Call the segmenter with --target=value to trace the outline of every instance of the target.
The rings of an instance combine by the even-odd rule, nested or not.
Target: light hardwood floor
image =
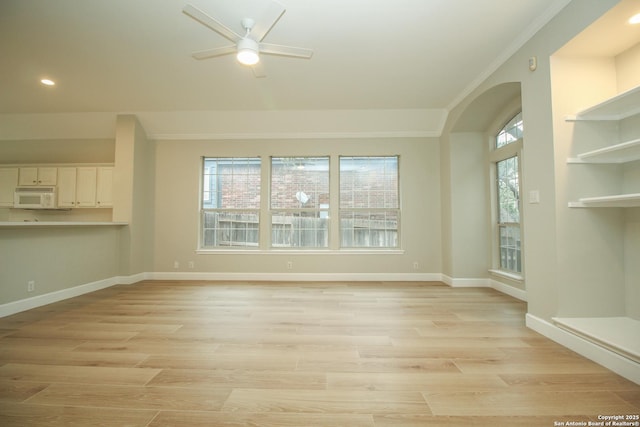
[[[481,288],[451,288],[440,283],[373,282],[361,283],[191,282],[148,282],[108,289],[0,319],[0,425],[5,426],[320,426],[556,426],[560,423],[598,421],[598,415],[640,415],[640,387],[524,327],[525,304],[493,290]]]

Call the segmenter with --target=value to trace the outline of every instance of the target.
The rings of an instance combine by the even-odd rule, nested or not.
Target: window
[[[203,165],[202,202],[201,221],[202,227],[201,248],[257,247],[259,242],[259,224],[261,163],[260,158],[203,158]]]
[[[328,248],[329,241],[329,157],[271,157],[271,190],[270,194],[271,224],[271,246],[275,248]]]
[[[522,249],[520,203],[521,199],[520,176],[520,154],[523,138],[523,126],[522,113],[517,113],[500,131],[495,139],[495,148],[492,154],[495,170],[493,174],[495,178],[496,210],[497,236],[498,248],[497,255],[499,268],[504,271],[518,274],[522,273]]]
[[[400,215],[399,200],[398,156],[370,157],[345,157],[340,157],[340,247],[345,248],[395,248],[399,246],[398,236]]]
[[[496,137],[496,141],[495,148],[500,148],[509,144],[517,141],[523,138],[523,126],[522,113],[519,113],[514,117],[504,126]]]
[[[496,163],[497,172],[498,217],[500,264],[501,269],[517,273],[521,273],[521,249],[520,226],[520,190],[518,160],[518,155]]]
[[[261,157],[203,157],[199,250],[285,250],[392,249],[400,247],[399,156],[339,156],[273,156],[265,163]],[[332,164],[339,173],[330,173]],[[263,184],[260,179],[269,181]]]

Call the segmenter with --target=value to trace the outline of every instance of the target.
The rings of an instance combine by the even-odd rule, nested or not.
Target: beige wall
[[[119,275],[119,266],[118,251],[120,230],[115,227],[81,227],[35,228],[24,228],[0,228],[0,304],[3,304],[83,285]],[[35,292],[27,292],[27,281],[35,281]]]
[[[111,139],[46,139],[44,140],[0,140],[0,164],[58,163],[113,163],[115,141]]]
[[[451,256],[452,267],[450,276],[454,279],[476,279],[488,277],[488,271],[491,267],[491,240],[489,211],[490,197],[488,190],[488,175],[487,146],[485,134],[480,132],[456,132],[450,136],[451,160],[451,211],[450,215],[452,247]]]
[[[154,216],[153,203],[154,197],[153,184],[154,162],[154,146],[146,137],[144,130],[134,115],[121,115],[117,117],[116,131],[115,164],[113,182],[113,194],[114,200],[113,221],[125,222],[129,225],[122,229],[122,235],[120,253],[122,274],[131,275],[150,271],[152,267],[153,253],[153,230]]]
[[[155,256],[154,271],[163,272],[174,271],[174,261],[181,263],[178,271],[195,272],[274,273],[437,273],[441,270],[439,155],[438,140],[434,138],[409,138],[411,139],[329,140],[240,141],[156,141]],[[199,188],[202,156],[260,156],[267,162],[270,155],[389,155],[400,154],[400,177],[402,212],[402,254],[368,255],[345,254],[307,255],[297,253],[277,254],[266,252],[258,254],[197,254],[199,214]],[[293,270],[286,270],[286,261],[293,261]],[[188,261],[194,261],[195,269],[188,269]],[[419,262],[419,270],[413,268],[413,262]],[[333,194],[332,201],[337,204],[337,194]]]

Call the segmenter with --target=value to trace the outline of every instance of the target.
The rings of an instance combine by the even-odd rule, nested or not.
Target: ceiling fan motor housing
[[[237,46],[237,59],[242,63],[246,65],[253,65],[259,61],[259,47],[258,42],[248,37],[244,37],[238,41]]]

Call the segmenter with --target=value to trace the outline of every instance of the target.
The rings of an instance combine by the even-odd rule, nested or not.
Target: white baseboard
[[[453,278],[446,275],[442,275],[442,281],[452,287],[490,287],[489,279],[481,278]]]
[[[335,281],[436,281],[442,281],[442,276],[438,273],[235,273],[213,272],[155,272],[153,273],[148,273],[148,279],[155,280],[208,280],[217,281],[221,280],[236,281],[324,281],[330,282]]]
[[[348,273],[222,273],[158,272],[148,272],[125,276],[117,276],[77,286],[0,305],[0,317],[4,317],[24,311],[110,287],[119,284],[129,285],[144,280],[213,280],[244,281],[441,281],[441,275],[436,273]]]
[[[493,279],[489,279],[490,281],[490,286],[494,289],[498,291],[513,297],[522,301],[527,301],[527,293],[526,291],[497,281]]]
[[[527,295],[526,291],[517,288],[497,281],[495,279],[483,278],[453,278],[446,275],[442,275],[442,281],[452,287],[489,287],[520,300],[523,301],[527,301]]]
[[[42,295],[0,305],[0,317],[6,316],[102,289],[119,284],[132,284],[144,280],[201,280],[256,281],[358,281],[381,281],[385,282],[428,281],[443,282],[453,287],[490,287],[519,299],[526,300],[526,292],[489,279],[455,279],[439,273],[231,273],[209,272],[148,272],[125,276],[118,276]]]
[[[0,317],[3,317],[63,300],[106,288],[118,284],[118,277],[113,277],[66,289],[32,297],[4,304],[0,305]]]
[[[53,292],[32,297],[0,305],[0,317],[4,317],[21,312],[85,294],[120,284],[129,285],[144,280],[148,279],[148,273],[140,273],[129,276],[117,276]]]
[[[526,318],[526,323],[527,327],[562,345],[601,365],[622,376],[640,385],[640,364],[618,354],[603,347],[567,331],[545,320],[533,315],[527,313]]]
[[[150,274],[152,273],[138,273],[133,275],[127,276],[118,276],[116,279],[118,284],[128,285],[136,283],[145,280],[150,280]]]

